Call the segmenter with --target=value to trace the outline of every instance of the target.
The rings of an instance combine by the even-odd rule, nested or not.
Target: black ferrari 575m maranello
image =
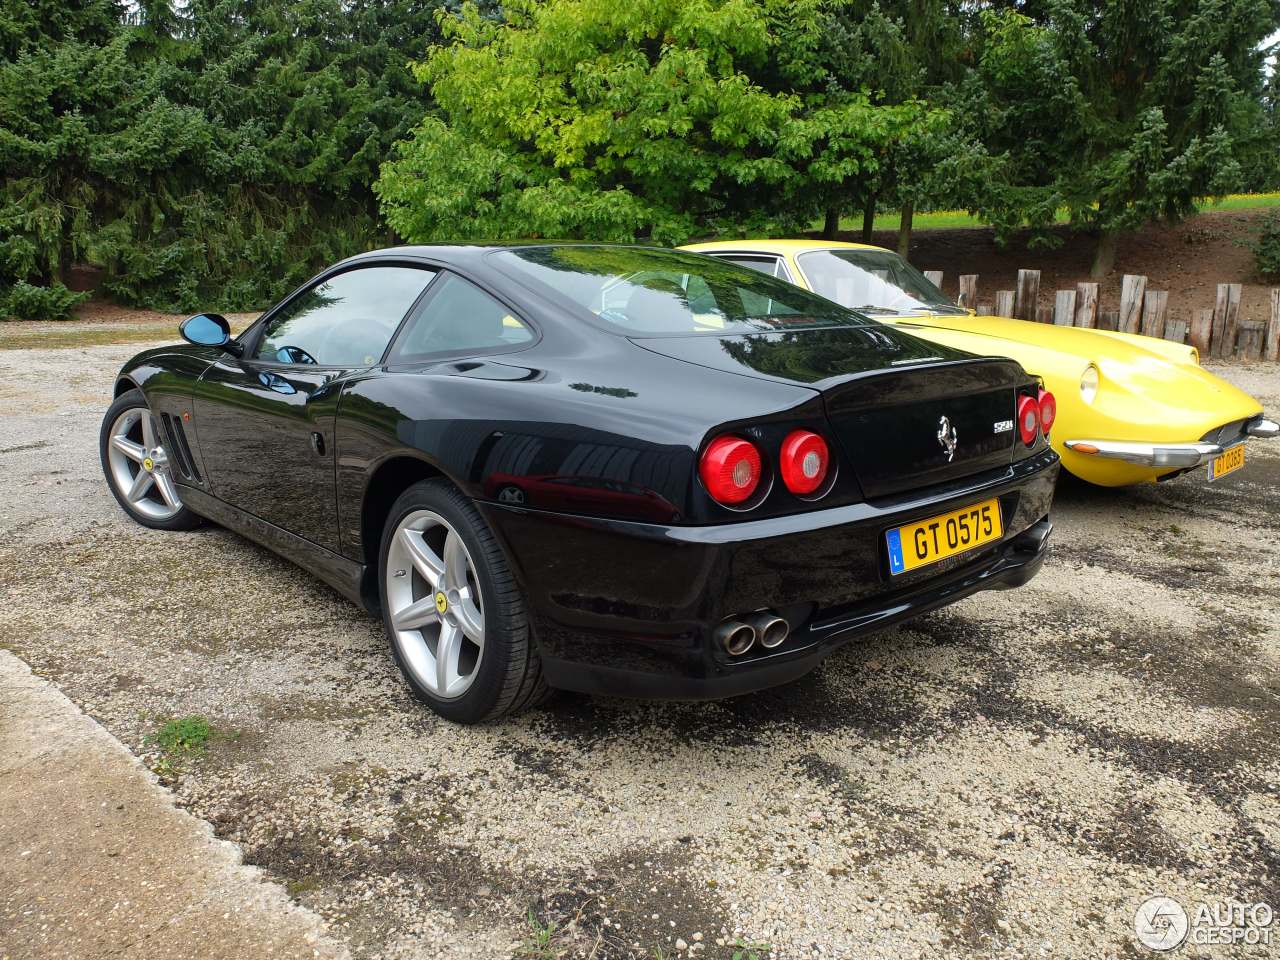
[[[1040,429],[1040,385],[1012,360],[971,356],[917,339],[774,278],[701,255],[643,247],[531,243],[523,246],[404,247],[360,255],[324,271],[232,339],[224,318],[202,313],[181,324],[187,344],[144,351],[122,368],[101,431],[101,462],[113,493],[132,518],[153,528],[186,529],[203,517],[240,532],[303,566],[384,619],[394,657],[413,690],[440,715],[469,723],[538,703],[551,687],[633,696],[701,698],[740,694],[799,677],[848,640],[983,590],[1024,584],[1043,563],[1057,460]]]

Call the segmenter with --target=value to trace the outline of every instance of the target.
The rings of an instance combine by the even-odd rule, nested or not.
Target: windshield
[[[964,311],[946,298],[944,294],[919,271],[895,253],[880,250],[832,249],[801,254],[797,260],[813,291],[848,308],[869,312],[900,315],[921,312],[963,313]]]
[[[704,255],[653,248],[594,246],[547,246],[501,251],[494,258],[585,309],[618,332],[628,336],[717,335],[797,329],[867,326],[872,321],[779,279]]]

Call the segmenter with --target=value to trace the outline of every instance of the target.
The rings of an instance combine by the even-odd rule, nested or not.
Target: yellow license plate
[[[1210,462],[1208,473],[1208,481],[1214,481],[1243,467],[1245,460],[1245,447],[1243,443],[1226,450]]]
[[[996,498],[961,509],[891,529],[886,534],[891,573],[897,575],[1001,539],[1002,531],[999,503]]]

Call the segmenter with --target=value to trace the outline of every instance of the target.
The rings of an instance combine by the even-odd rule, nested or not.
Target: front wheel
[[[510,714],[545,701],[550,692],[543,681],[540,661],[532,639],[521,594],[500,547],[474,505],[454,487],[441,479],[417,483],[397,498],[386,523],[381,544],[379,578],[383,616],[394,659],[414,693],[441,716],[459,723],[475,723]]]
[[[176,530],[189,529],[199,524],[201,519],[182,504],[171,470],[169,456],[156,422],[141,391],[134,389],[124,393],[113,402],[104,417],[100,433],[100,459],[108,485],[122,508],[138,523],[155,529]]]

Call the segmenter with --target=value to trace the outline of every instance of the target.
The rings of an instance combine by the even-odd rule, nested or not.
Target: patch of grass
[[[159,749],[161,754],[155,765],[156,772],[163,777],[172,776],[180,771],[185,761],[203,755],[215,731],[205,718],[197,716],[187,716],[168,720],[147,737],[147,742]]]
[[[159,324],[143,327],[117,327],[103,324],[83,329],[66,331],[56,329],[15,333],[0,330],[0,350],[70,348],[145,342],[177,342],[179,338],[174,327],[168,324]]]
[[[517,948],[515,956],[518,960],[557,960],[565,955],[565,948],[560,944],[559,927],[554,921],[541,921],[531,907],[526,915],[529,931],[525,938]]]
[[[1216,202],[1209,203],[1202,206],[1202,210],[1214,211],[1225,210],[1243,210],[1276,207],[1280,206],[1280,192],[1270,192],[1254,194],[1235,194],[1229,195]]]
[[[772,952],[772,947],[767,943],[745,941],[739,937],[731,946],[733,949],[732,960],[763,960]]]
[[[964,210],[916,212],[913,218],[913,230],[980,228],[988,224]],[[1201,212],[1234,211],[1280,207],[1280,192],[1228,195],[1217,201],[1203,202],[1200,206]],[[900,226],[900,213],[894,212],[876,215],[873,228],[877,231],[897,231]],[[840,230],[844,232],[859,232],[863,226],[861,214],[841,218]],[[1055,217],[1055,223],[1062,224],[1067,222],[1066,210],[1061,210]],[[820,231],[823,223],[817,221],[810,227],[814,231]]]
[[[319,888],[321,884],[320,880],[313,876],[308,876],[299,879],[289,880],[286,885],[287,892],[290,896],[295,898]]]

